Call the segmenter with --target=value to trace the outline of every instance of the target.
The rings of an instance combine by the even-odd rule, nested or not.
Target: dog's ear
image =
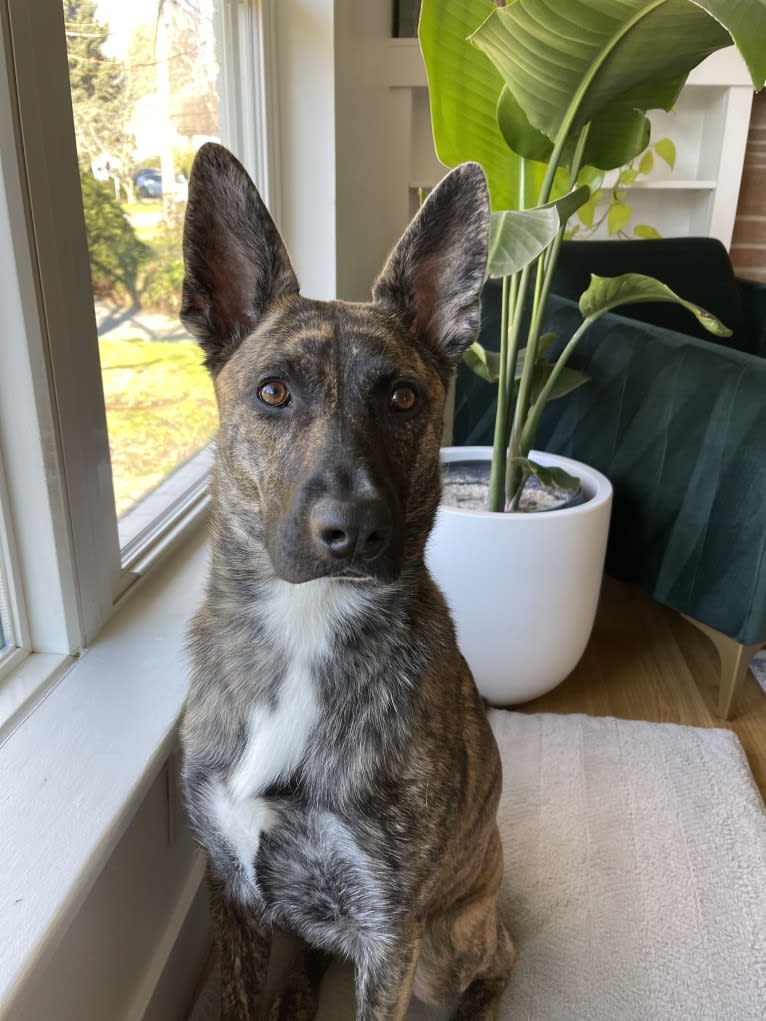
[[[475,338],[480,324],[480,297],[487,261],[490,208],[486,179],[480,165],[466,162],[447,174],[431,193],[395,247],[373,288],[373,301],[395,308],[402,315],[407,326],[414,335],[421,337],[434,352],[450,366],[455,365]]]
[[[265,312],[282,297],[298,291],[299,286],[282,240],[255,186],[242,166],[228,150],[214,143],[205,143],[197,154],[191,171],[183,241],[185,272],[180,318],[185,326],[199,341],[206,355],[205,364],[215,376],[238,345],[254,329]]]

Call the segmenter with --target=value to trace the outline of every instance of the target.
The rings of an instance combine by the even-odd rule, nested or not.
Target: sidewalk
[[[98,336],[116,340],[137,339],[170,341],[174,340],[189,339],[189,335],[183,328],[178,320],[160,313],[148,311],[134,307],[120,307],[98,300],[94,302],[97,325]]]

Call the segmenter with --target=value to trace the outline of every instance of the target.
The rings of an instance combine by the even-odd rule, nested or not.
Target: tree
[[[155,72],[154,42],[141,24],[134,30],[128,60],[123,62],[107,56],[103,48],[109,35],[109,26],[96,19],[94,3],[90,0],[65,0],[64,7],[70,81],[78,154],[81,165],[90,168],[105,159],[108,163],[107,171],[113,182],[116,198],[123,191],[129,203],[135,202],[133,174],[136,169],[135,156],[136,141],[131,125],[137,100],[154,90]]]
[[[104,54],[103,47],[108,37],[108,26],[96,19],[96,4],[91,0],[64,0],[64,12],[70,83],[79,161],[88,167],[104,154],[112,152],[115,135],[121,133],[125,118],[124,90],[124,74],[120,64]]]
[[[139,270],[152,254],[152,250],[137,237],[133,228],[107,186],[96,180],[88,170],[81,169],[81,181],[93,290],[95,296],[113,298],[119,301],[127,294],[135,306],[140,304],[137,282]]]
[[[214,136],[219,135],[219,100],[217,88],[218,65],[216,55],[212,4],[205,1],[193,4],[165,0],[167,14],[169,61],[168,73],[170,89],[170,116],[179,134],[188,138],[195,135]]]

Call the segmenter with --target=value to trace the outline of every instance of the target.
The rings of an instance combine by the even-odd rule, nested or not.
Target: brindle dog
[[[493,1020],[513,962],[514,948],[495,906],[504,866],[496,818],[501,782],[499,754],[468,667],[459,652],[447,607],[424,564],[424,549],[440,497],[439,450],[445,395],[460,357],[477,333],[490,215],[485,178],[475,163],[458,167],[433,191],[395,248],[373,289],[371,304],[304,299],[280,236],[244,168],[221,146],[205,145],[192,170],[184,238],[183,322],[202,344],[216,388],[221,420],[212,486],[212,562],[205,600],[191,627],[192,681],[183,723],[183,787],[194,832],[208,855],[211,910],[222,969],[223,1021],[307,1021],[315,1015],[319,983],[331,952],[355,963],[358,1021],[400,1021],[413,993],[429,1003],[456,1003],[455,1019]],[[264,983],[273,928],[297,932],[304,941],[294,972],[275,1003],[265,1004]]]

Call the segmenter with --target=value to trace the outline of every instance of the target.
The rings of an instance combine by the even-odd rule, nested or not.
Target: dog
[[[516,953],[496,905],[504,866],[496,813],[502,783],[499,753],[471,674],[459,651],[447,606],[423,563],[425,546],[440,499],[440,441],[446,393],[462,354],[477,335],[488,242],[489,206],[485,176],[477,163],[458,166],[433,190],[396,246],[374,284],[371,303],[304,299],[279,233],[246,171],[226,149],[210,142],[200,149],[192,169],[184,232],[185,271],[181,319],[200,343],[214,381],[221,420],[212,479],[211,566],[204,600],[190,627],[191,683],[182,723],[182,786],[192,830],[207,855],[209,900],[221,968],[222,1021],[309,1021],[315,1014],[322,975],[333,954],[354,962],[357,1021],[400,1021],[413,994],[428,1003],[455,1005],[454,1019],[494,1020]],[[301,949],[284,988],[266,1003],[265,981],[274,929],[300,934]]]

